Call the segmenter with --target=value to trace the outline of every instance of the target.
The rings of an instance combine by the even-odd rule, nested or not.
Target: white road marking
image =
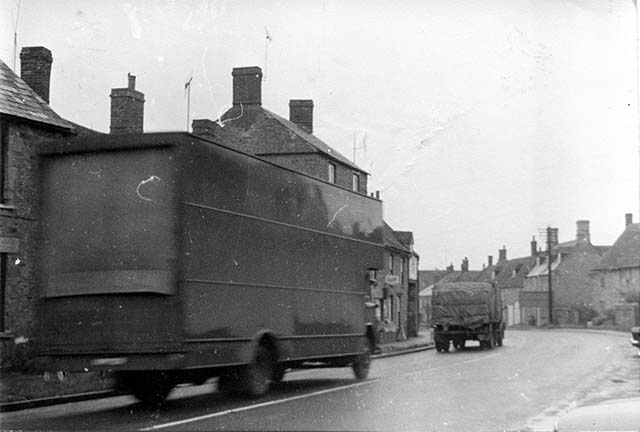
[[[161,429],[171,427],[213,418],[231,414],[259,408],[293,401],[333,392],[372,384],[379,381],[381,379],[374,379],[365,381],[343,386],[333,388],[302,395],[275,400],[227,410],[200,416],[152,426],[140,429],[142,431],[148,431]]]

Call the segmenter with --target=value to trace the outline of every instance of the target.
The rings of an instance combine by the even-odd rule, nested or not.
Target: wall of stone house
[[[521,323],[520,315],[521,313],[519,299],[522,288],[501,288],[501,292],[503,305],[503,310],[504,314],[503,318],[506,325],[517,325]]]
[[[640,306],[636,303],[624,303],[622,304],[618,304],[614,306],[615,326],[618,329],[624,331],[629,331],[632,327],[640,325]]]
[[[630,268],[593,272],[591,276],[594,282],[594,298],[597,309],[600,313],[612,310],[616,304],[623,303],[630,297],[636,300],[640,298],[640,267]]]
[[[385,331],[381,335],[381,343],[396,341],[398,326],[400,324],[405,335],[407,335],[408,321],[408,268],[409,254],[403,254],[397,251],[386,248],[384,255],[384,268],[377,271],[377,282],[379,286],[388,288],[389,295],[394,297],[395,308],[393,316],[390,316],[390,323],[385,326]],[[391,287],[385,283],[385,277],[389,272],[389,257],[392,253],[394,257],[393,274],[400,275],[401,264],[400,263],[400,256],[405,260],[401,281],[396,287]],[[397,314],[398,309],[400,312],[400,323],[398,323]],[[385,304],[390,305],[390,301],[388,299]]]
[[[564,258],[561,266],[556,270],[554,284],[552,284],[554,307],[561,308],[566,308],[573,311],[593,309],[597,309],[596,288],[596,284],[591,275],[591,270],[600,262],[601,256],[594,249],[586,245],[584,246],[576,246],[576,249],[568,256]],[[567,315],[569,321],[567,323],[576,324],[578,317],[575,313],[571,313]],[[563,315],[558,315],[558,323],[562,324],[566,322],[561,319]]]
[[[209,120],[194,120],[194,134],[208,138],[222,144],[249,154],[262,154],[261,158],[283,166],[323,180],[328,180],[328,164],[332,163],[336,166],[335,179],[336,184],[348,189],[352,189],[352,177],[355,172],[360,177],[358,193],[368,194],[368,176],[363,172],[354,169],[348,165],[327,157],[323,153],[309,151],[309,145],[290,140],[290,133],[278,123],[270,120],[264,114],[263,115],[249,116],[247,121],[251,123],[251,130],[260,131],[255,133],[247,132],[241,128],[228,124],[223,128],[219,127],[216,123]]]
[[[367,175],[356,171],[346,165],[327,158],[319,153],[309,153],[307,154],[295,154],[291,155],[281,154],[276,155],[270,154],[259,157],[274,163],[306,174],[327,181],[328,179],[328,164],[332,163],[336,166],[335,177],[335,184],[350,190],[352,189],[352,174],[358,173],[360,179],[358,193],[367,194]]]
[[[8,139],[8,162],[9,166],[8,187],[10,191],[8,205],[0,206],[0,246],[7,255],[7,272],[5,306],[5,331],[2,335],[2,353],[0,353],[2,363],[11,362],[16,350],[28,350],[28,345],[14,345],[14,339],[22,337],[31,341],[35,335],[37,301],[39,296],[36,283],[37,270],[36,261],[38,250],[38,189],[37,148],[46,140],[62,137],[61,133],[28,124],[16,122],[3,118],[7,127]]]

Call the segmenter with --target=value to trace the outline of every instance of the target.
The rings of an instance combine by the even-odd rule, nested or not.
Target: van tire
[[[370,350],[368,346],[364,348],[363,352],[355,357],[353,362],[352,367],[355,377],[359,380],[363,380],[367,378],[369,373],[371,360]]]
[[[250,397],[258,397],[262,396],[268,392],[274,376],[274,370],[275,364],[273,354],[263,345],[259,345],[255,351],[251,363],[241,368],[241,385],[245,394]]]

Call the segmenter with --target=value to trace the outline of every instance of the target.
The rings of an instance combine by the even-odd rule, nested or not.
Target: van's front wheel
[[[362,353],[356,356],[352,364],[352,368],[357,379],[362,380],[366,379],[368,375],[370,368],[371,357],[370,354],[370,349],[367,347],[365,347]]]

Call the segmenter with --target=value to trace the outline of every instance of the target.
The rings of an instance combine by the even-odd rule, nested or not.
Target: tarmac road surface
[[[293,371],[268,396],[254,400],[224,397],[216,391],[215,383],[176,389],[163,407],[154,409],[144,408],[129,395],[1,414],[1,429],[40,430],[282,430],[444,430],[448,431],[517,430],[551,430],[556,417],[569,408],[586,403],[610,398],[640,395],[640,360],[625,333],[561,330],[537,330],[533,331],[508,331],[503,347],[483,351],[475,344],[464,350],[441,354],[433,350],[374,360],[368,380],[355,381],[350,368]]]

